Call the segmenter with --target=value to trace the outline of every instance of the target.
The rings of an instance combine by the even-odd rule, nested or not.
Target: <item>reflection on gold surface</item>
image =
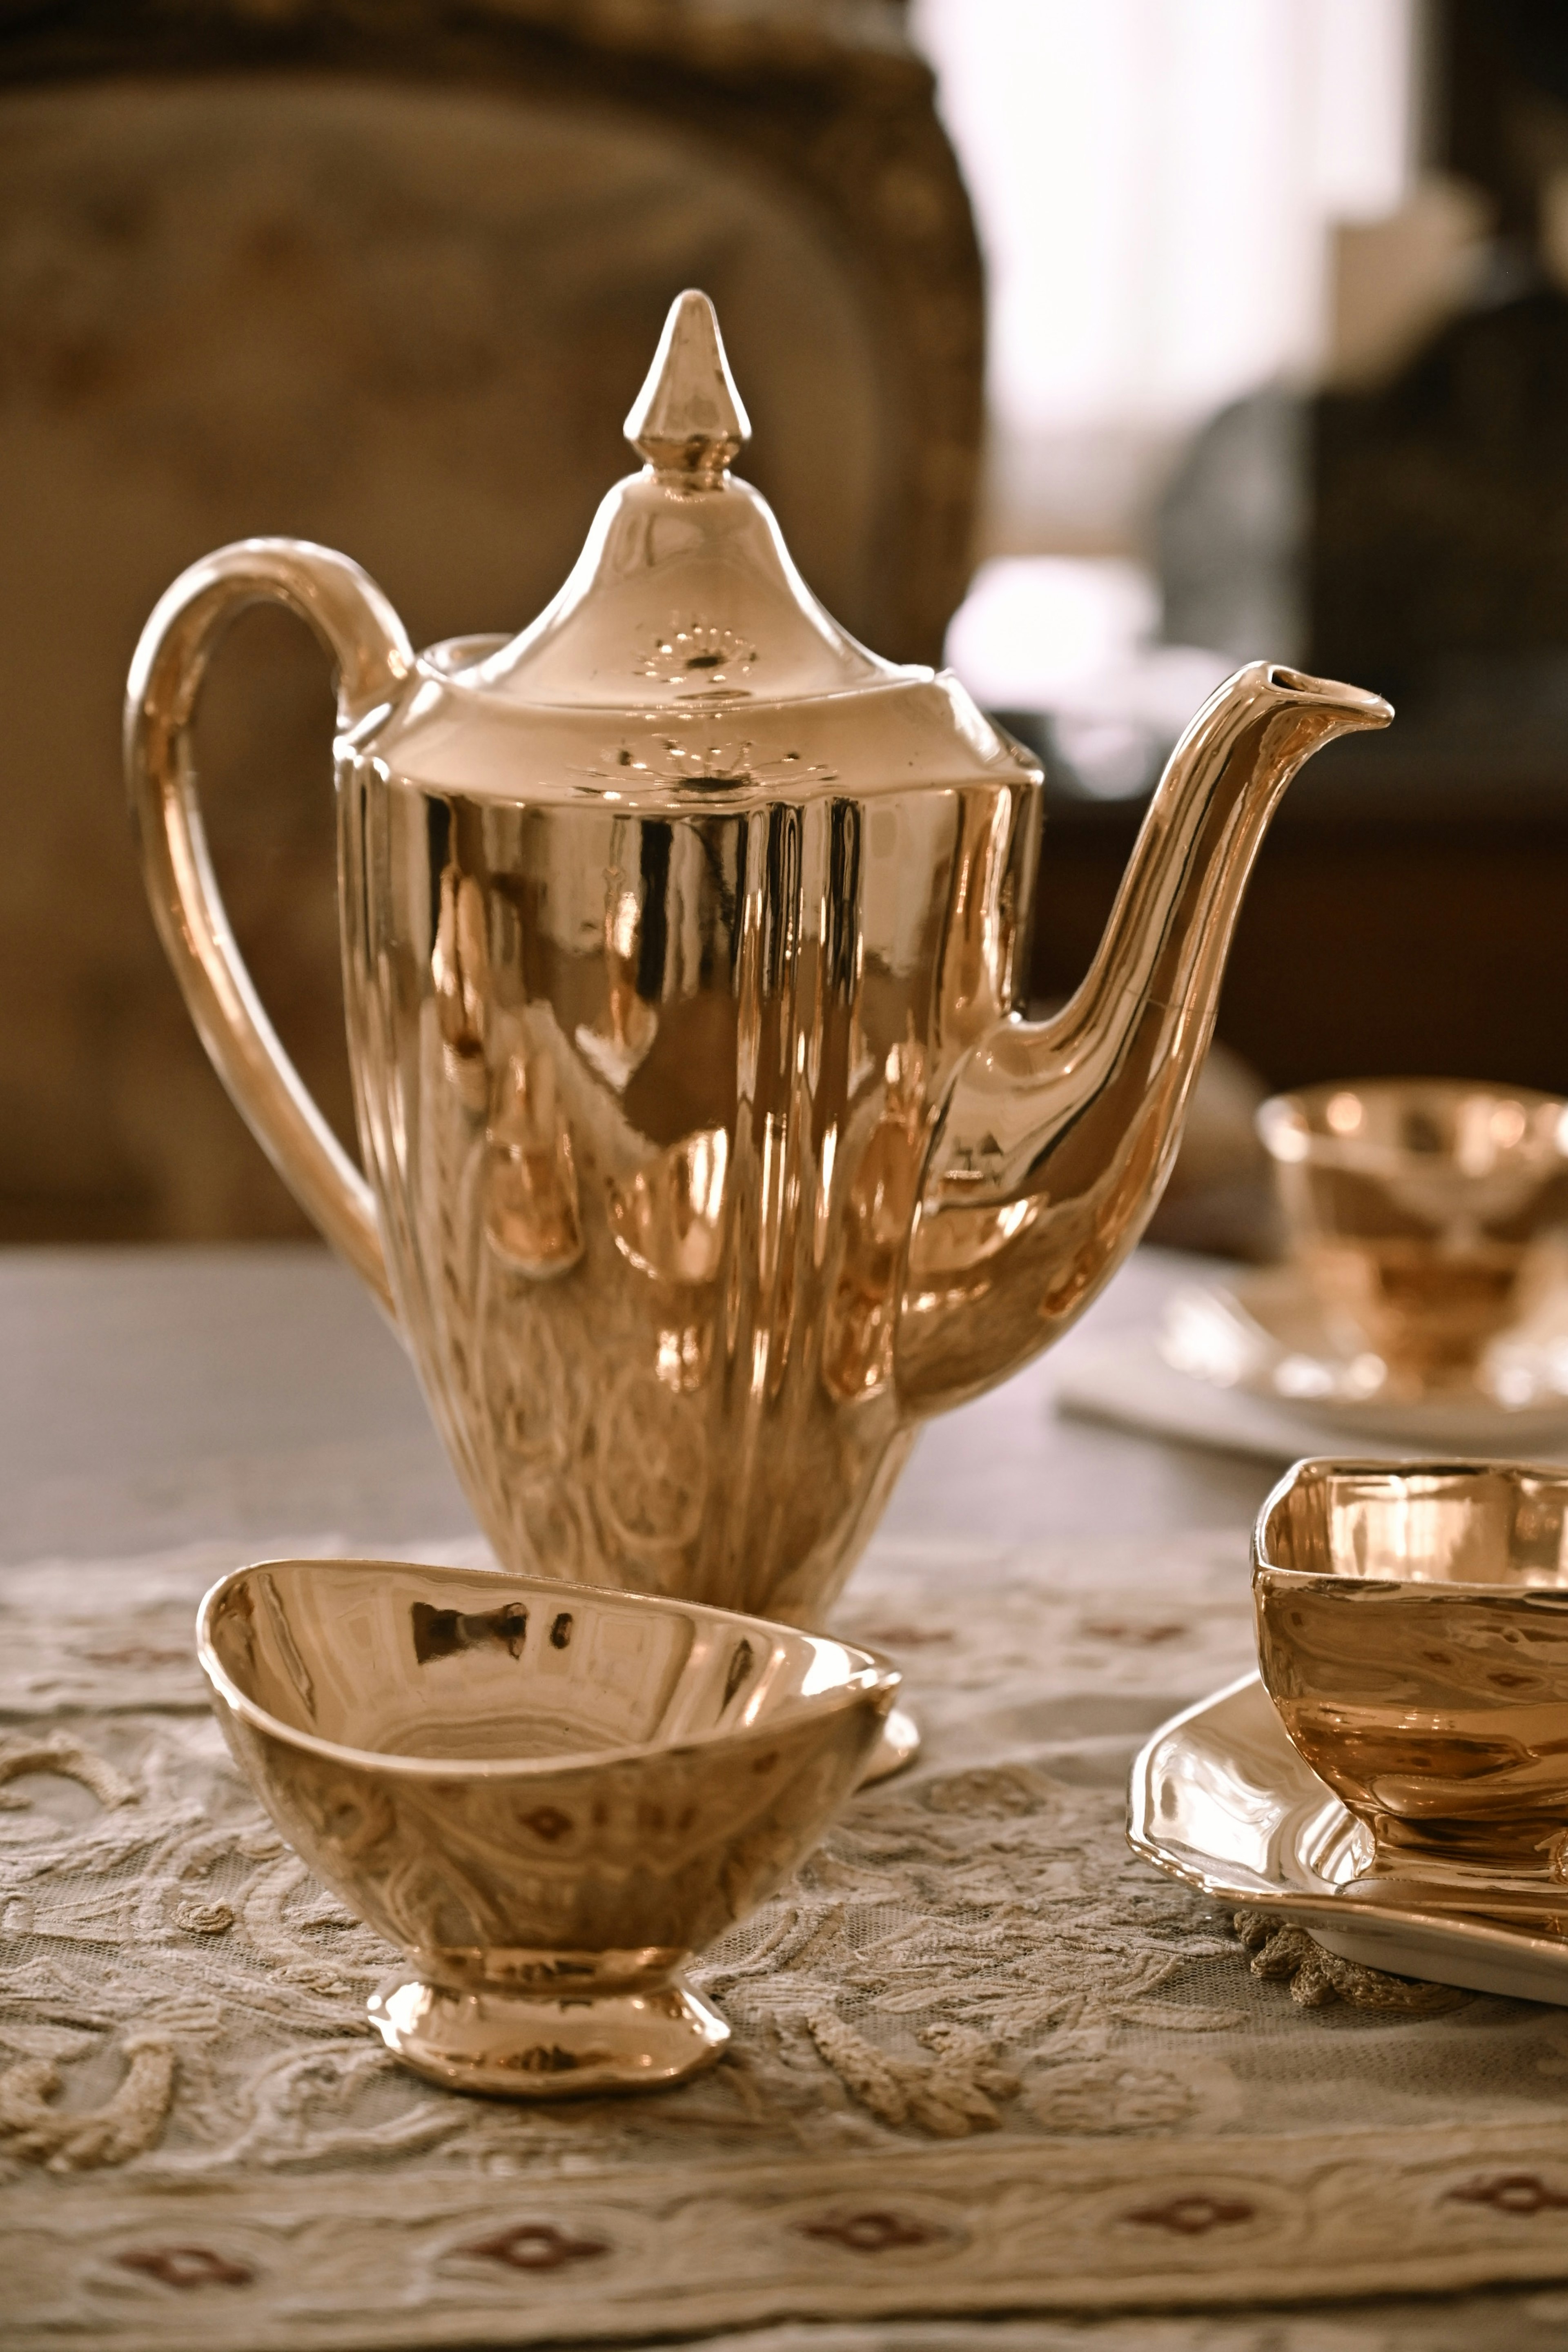
[[[1205,705],[1171,761],[1085,985],[1051,1022],[1020,1021],[1018,953],[1034,884],[1040,774],[946,676],[886,664],[846,635],[809,594],[763,500],[727,469],[747,430],[709,304],[681,296],[628,426],[647,466],[609,492],[562,593],[521,635],[414,653],[386,601],[346,559],[285,541],[246,542],[187,572],[149,622],[128,687],[127,756],[155,912],[201,1033],[234,1094],[306,1206],[395,1313],[473,1508],[507,1566],[569,1580],[739,1603],[799,1622],[821,1616],[875,1523],[921,1417],[1005,1377],[1065,1329],[1131,1248],[1163,1185],[1209,1032],[1241,890],[1271,811],[1305,757],[1341,731],[1386,723],[1378,698],[1255,663]],[[272,594],[315,625],[340,662],[339,842],[348,1026],[365,1179],[347,1164],[283,1058],[234,953],[200,843],[184,731],[205,650],[231,610]]]
[[[653,1278],[675,1285],[702,1286],[715,1280],[722,1262],[726,1180],[729,1162],[729,1138],[723,1129],[711,1129],[686,1138],[636,1171],[625,1185],[611,1184],[609,1216],[616,1244],[628,1263]]]
[[[1518,1465],[1388,1466],[1310,1461],[1296,1466],[1264,1505],[1254,1542],[1254,1580],[1261,1671],[1288,1734],[1307,1761],[1373,1834],[1375,1875],[1418,1876],[1464,1889],[1447,1899],[1494,1909],[1517,1881],[1541,1903],[1542,1885],[1568,1889],[1568,1474]]]
[[[486,1135],[484,1230],[493,1250],[506,1265],[535,1278],[560,1276],[577,1263],[584,1250],[570,1128],[559,1110],[553,1060],[547,1051],[511,1053],[496,1082],[496,1104]]]
[[[823,1352],[823,1378],[831,1394],[845,1400],[883,1390],[891,1381],[898,1313],[904,1286],[905,1260],[929,1136],[924,1054],[912,1035],[888,1051],[884,1106],[845,1187],[835,1278],[827,1305]]]
[[[448,866],[440,875],[438,922],[430,961],[431,983],[437,1010],[447,1072],[468,1109],[482,1108],[489,1094],[489,1075],[485,1061],[486,1029],[489,998],[489,978],[483,899],[473,880]]]
[[[620,1091],[647,1055],[658,1034],[658,1013],[637,992],[636,976],[641,940],[641,907],[636,891],[617,867],[606,872],[604,924],[605,1004],[598,1025],[580,1024],[575,1034],[579,1049],[612,1087]]]
[[[874,1748],[900,1678],[865,1652],[722,1612],[408,1563],[321,1560],[272,1562],[226,1577],[202,1603],[197,1644],[226,1740],[269,1815],[314,1873],[408,1958],[409,1969],[372,2001],[372,2019],[397,2055],[449,2084],[531,2097],[674,2081],[718,2053],[729,2030],[679,1979],[681,1962],[748,1914],[816,1844]]]

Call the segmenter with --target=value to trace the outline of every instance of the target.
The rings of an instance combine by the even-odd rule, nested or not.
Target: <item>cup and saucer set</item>
[[[1131,1774],[1128,1836],[1138,1853],[1216,1898],[1301,1925],[1333,1955],[1394,1974],[1568,2006],[1568,1473],[1512,1463],[1405,1465],[1317,1460],[1296,1465],[1264,1503],[1252,1540],[1258,1671],[1177,1716],[1144,1746]]]
[[[1259,1672],[1184,1713],[1146,1744],[1131,1778],[1130,1835],[1136,1851],[1222,1900],[1289,1917],[1337,1955],[1391,1973],[1568,2004],[1568,1465],[1516,1458],[1568,1439],[1568,1103],[1522,1088],[1413,1080],[1327,1087],[1267,1102],[1258,1113],[1291,1251],[1288,1264],[1224,1287],[1192,1286],[1173,1297],[1161,1339],[1167,1361],[1195,1379],[1270,1398],[1379,1446],[1423,1446],[1428,1459],[1305,1458],[1263,1505],[1251,1546]]]
[[[1270,1159],[1287,1246],[1286,1262],[1219,1283],[1186,1283],[1168,1301],[1158,1340],[1166,1365],[1216,1391],[1238,1391],[1288,1410],[1303,1423],[1385,1445],[1509,1454],[1568,1444],[1568,1102],[1525,1088],[1410,1079],[1321,1086],[1263,1103],[1256,1125]]]

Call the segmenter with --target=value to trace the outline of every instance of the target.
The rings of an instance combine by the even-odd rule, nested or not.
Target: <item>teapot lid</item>
[[[727,362],[713,306],[704,293],[688,289],[672,304],[647,380],[626,421],[626,434],[646,464],[610,489],[598,509],[581,556],[562,589],[538,618],[508,644],[461,672],[462,684],[516,706],[660,711],[715,709],[820,697],[921,676],[880,660],[846,633],[810,593],[791,559],[772,510],[755,489],[728,471],[751,430]]]
[[[353,746],[389,774],[429,791],[508,803],[590,800],[647,810],[742,802],[759,791],[783,798],[953,786],[1039,770],[985,719],[951,674],[884,662],[845,632],[805,586],[765,499],[728,470],[749,434],[709,299],[688,290],[671,307],[651,371],[626,425],[645,466],[605,495],[570,577],[539,618],[510,641],[466,638],[428,648],[416,661],[407,691],[356,728]]]

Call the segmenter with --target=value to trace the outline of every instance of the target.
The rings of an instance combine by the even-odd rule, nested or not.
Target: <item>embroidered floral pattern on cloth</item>
[[[312,1883],[250,1801],[205,1710],[190,1646],[195,1601],[234,1549],[0,1570],[0,2224],[8,2250],[5,2343],[142,2352],[517,2343],[822,2316],[1269,2299],[1568,2276],[1568,2012],[1403,1985],[1331,1960],[1298,1932],[1233,1918],[1131,1858],[1122,1838],[1124,1774],[1136,1744],[1167,1714],[1246,1668],[1252,1644],[1243,1541],[1232,1533],[1143,1554],[1131,1546],[971,1555],[883,1545],[858,1572],[838,1624],[900,1658],[928,1741],[916,1770],[862,1797],[799,1878],[693,1972],[737,2029],[732,2053],[714,2073],[669,2095],[531,2109],[446,2095],[396,2069],[363,2024],[363,2000],[393,1957]]]

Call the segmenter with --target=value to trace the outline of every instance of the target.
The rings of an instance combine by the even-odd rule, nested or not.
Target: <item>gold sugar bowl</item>
[[[747,1916],[808,1854],[864,1773],[900,1678],[868,1652],[717,1609],[479,1571],[372,1560],[292,1559],[246,1567],[215,1585],[197,1615],[197,1651],[229,1748],[274,1823],[317,1876],[405,1957],[405,1968],[371,1999],[370,2020],[398,2059],[447,2087],[534,2099],[678,2083],[721,2054],[731,2029],[680,1975],[688,1958]]]

